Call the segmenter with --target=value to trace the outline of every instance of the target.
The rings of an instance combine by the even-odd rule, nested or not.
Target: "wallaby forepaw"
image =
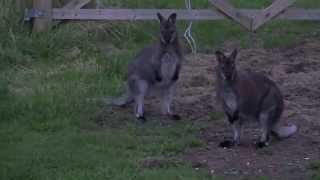
[[[180,115],[176,114],[172,114],[174,115],[170,115],[170,118],[175,121],[177,121],[181,120],[181,119]]]
[[[156,80],[157,82],[161,82],[162,80],[162,78],[161,77],[157,77]]]
[[[257,146],[255,147],[259,149],[267,147],[269,144],[268,142],[257,142],[255,145]]]
[[[176,81],[179,80],[179,75],[175,75],[172,77],[172,81]]]
[[[136,118],[137,122],[141,124],[145,123],[147,121],[145,117],[144,116],[140,116]]]
[[[219,144],[219,147],[224,148],[230,148],[234,146],[235,146],[235,142],[234,141],[226,140],[222,142]]]
[[[162,80],[162,79],[161,75],[157,74],[155,78],[155,79],[157,82],[161,82]]]

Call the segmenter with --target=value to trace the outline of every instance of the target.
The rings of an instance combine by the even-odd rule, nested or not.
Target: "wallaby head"
[[[218,63],[218,67],[219,73],[222,77],[223,79],[227,81],[231,81],[235,79],[236,73],[236,65],[237,49],[236,49],[228,56],[226,56],[223,52],[219,51],[216,51],[216,56]]]
[[[158,18],[160,22],[160,37],[161,43],[163,43],[165,45],[171,44],[172,43],[178,38],[176,26],[176,21],[177,15],[176,13],[172,13],[168,18],[169,19],[165,19],[160,13],[157,13]]]

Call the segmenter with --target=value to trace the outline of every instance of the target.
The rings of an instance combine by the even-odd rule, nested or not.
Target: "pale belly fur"
[[[176,68],[177,64],[177,57],[176,57],[172,54],[167,53],[162,59],[161,68],[161,78],[162,78],[161,82],[159,82],[153,85],[150,89],[150,93],[153,95],[160,93],[163,93],[161,92],[166,91],[170,88],[176,84],[176,83],[172,81]]]

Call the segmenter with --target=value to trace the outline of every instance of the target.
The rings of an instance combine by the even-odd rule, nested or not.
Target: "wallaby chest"
[[[161,60],[161,68],[160,66],[161,72],[160,70],[161,74],[162,80],[164,83],[168,83],[171,82],[176,70],[178,62],[178,58],[176,54],[173,52],[168,52],[166,53],[165,53]]]
[[[220,98],[222,99],[224,107],[227,112],[232,115],[236,112],[238,111],[238,106],[237,97],[235,93],[232,88],[228,87],[226,87],[221,91]]]
[[[164,54],[160,61],[160,71],[161,81],[157,82],[156,83],[152,85],[150,90],[149,95],[157,95],[162,94],[175,85],[175,81],[173,80],[174,74],[175,76],[177,66],[179,62],[179,60],[177,56],[173,53],[172,53],[169,52]]]
[[[268,92],[267,88],[261,81],[257,81],[251,77],[251,74],[246,72],[238,72],[237,81],[233,82],[233,84],[229,84],[224,81],[221,84],[221,90],[220,95],[223,102],[224,109],[231,115],[237,112],[239,116],[245,119],[251,119],[253,120],[257,118],[257,114],[261,111],[260,104],[264,101],[264,97]]]

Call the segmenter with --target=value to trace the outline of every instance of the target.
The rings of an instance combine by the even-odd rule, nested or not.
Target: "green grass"
[[[180,125],[174,128],[159,128],[152,124],[148,124],[146,127],[138,128],[129,123],[121,129],[106,129],[96,132],[79,130],[73,126],[65,124],[66,128],[61,128],[50,131],[52,127],[43,131],[18,129],[15,127],[7,127],[7,129],[1,131],[1,148],[0,152],[1,156],[1,179],[97,179],[148,179],[152,178],[161,179],[199,179],[203,178],[210,179],[205,172],[199,173],[195,171],[187,164],[182,164],[178,166],[172,166],[156,169],[140,168],[138,162],[148,157],[164,155],[174,155],[182,151],[191,144],[194,140],[189,134],[185,134],[185,125]],[[181,142],[181,136],[185,137]]]
[[[312,180],[320,180],[320,161],[315,161],[311,163],[309,168],[314,172],[312,176]]]
[[[0,179],[136,179],[213,179],[204,171],[195,171],[187,161],[176,165],[154,169],[142,168],[139,162],[147,158],[154,157],[178,156],[188,148],[203,146],[203,142],[196,137],[200,126],[185,122],[178,123],[171,127],[159,127],[159,123],[151,122],[141,127],[137,126],[129,115],[122,123],[120,127],[116,128],[109,127],[99,128],[96,123],[97,113],[101,111],[101,106],[89,100],[117,94],[123,86],[128,59],[134,55],[135,51],[154,37],[150,35],[148,40],[136,25],[128,24],[117,24],[111,28],[112,33],[118,33],[118,37],[113,34],[105,33],[105,25],[98,25],[92,24],[86,25],[75,23],[64,25],[47,33],[35,34],[30,34],[28,28],[19,23],[11,24],[1,21],[1,27],[5,28],[0,35],[2,39],[0,46],[0,133]],[[117,114],[104,121],[119,121]],[[108,41],[112,41],[111,49],[106,48]],[[14,12],[7,11],[6,16]],[[125,38],[128,43],[122,43]]]
[[[170,127],[161,127],[157,121],[152,121],[141,127],[136,125],[130,115],[123,117],[119,114],[109,117],[105,121],[119,124],[115,127],[99,127],[96,123],[97,115],[102,109],[98,104],[89,100],[119,94],[126,79],[126,66],[129,60],[139,49],[155,39],[158,29],[158,23],[72,23],[64,24],[46,33],[31,34],[29,25],[21,23],[19,14],[14,10],[14,1],[4,0],[0,2],[0,163],[0,179],[105,179],[214,179],[203,170],[197,171],[187,162],[160,168],[142,168],[139,162],[145,158],[156,157],[177,157],[188,148],[204,146],[204,142],[198,139],[198,130],[206,124],[183,121]],[[292,22],[275,22],[265,26],[254,35],[249,33],[238,25],[229,21],[196,22],[193,29],[194,35],[198,43],[200,51],[214,50],[231,41],[237,41],[241,47],[250,47],[283,48],[293,46],[302,38],[319,31],[319,23],[305,22],[296,23]],[[184,7],[183,1],[156,0],[122,1],[113,0],[104,3],[111,6],[132,7],[157,7],[161,8]],[[252,1],[252,3],[243,0],[234,2],[236,6],[252,8],[265,7],[269,1]],[[319,6],[318,1],[297,1],[298,6],[310,7]],[[208,6],[206,0],[193,1],[195,7],[203,8]],[[178,31],[182,34],[186,26],[185,22],[180,22]],[[261,44],[252,43],[252,36],[258,39]],[[218,119],[222,115],[211,113],[213,119]]]

